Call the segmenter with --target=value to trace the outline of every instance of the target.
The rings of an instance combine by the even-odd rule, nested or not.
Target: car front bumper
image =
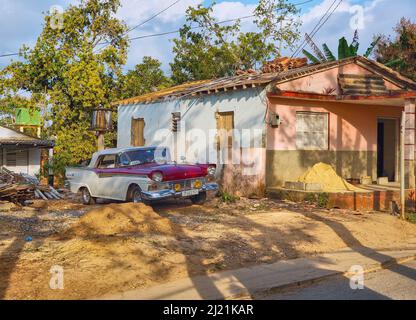
[[[175,192],[174,190],[168,189],[164,189],[166,190],[146,191],[142,191],[141,195],[142,195],[143,200],[149,201],[153,201],[166,199],[173,198],[189,198],[189,196],[184,196],[183,197],[182,192]],[[206,192],[213,192],[217,191],[219,187],[217,183],[208,183],[203,185],[201,189],[199,189],[199,193]]]

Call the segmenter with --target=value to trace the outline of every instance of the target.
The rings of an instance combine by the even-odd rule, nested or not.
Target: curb
[[[348,271],[344,272],[340,272],[334,271],[332,274],[326,275],[310,279],[298,281],[291,283],[283,285],[261,289],[256,290],[250,293],[248,290],[241,290],[246,292],[226,297],[220,300],[234,300],[243,299],[251,296],[255,299],[272,294],[285,290],[313,284],[329,279],[339,276],[349,277],[354,274]],[[368,274],[376,272],[381,270],[386,269],[392,266],[403,264],[411,261],[416,260],[416,254],[410,256],[399,258],[393,258],[387,261],[373,264],[373,265],[368,267],[364,270],[364,274]]]

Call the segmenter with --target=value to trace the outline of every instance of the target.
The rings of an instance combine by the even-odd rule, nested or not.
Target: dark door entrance
[[[397,128],[398,128],[396,119],[379,119],[378,122],[377,150],[377,173],[378,177],[388,177],[390,182],[394,182],[396,179],[397,150]]]

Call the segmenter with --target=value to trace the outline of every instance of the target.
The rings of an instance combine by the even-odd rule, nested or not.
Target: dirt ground
[[[0,212],[0,299],[83,299],[97,297],[110,293],[146,287],[192,275],[199,275],[287,259],[291,259],[339,250],[348,247],[364,246],[378,249],[416,247],[416,225],[401,221],[389,214],[371,213],[360,214],[344,210],[324,210],[311,205],[261,199],[256,200],[242,199],[235,203],[225,204],[214,198],[204,206],[197,206],[185,201],[159,204],[153,208],[138,204],[103,204],[86,208],[75,200],[50,202],[47,209],[22,209]],[[62,266],[64,271],[64,290],[53,290],[48,286],[51,276],[50,269],[54,266]]]

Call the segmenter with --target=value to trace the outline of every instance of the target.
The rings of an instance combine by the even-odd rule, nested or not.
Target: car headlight
[[[208,175],[214,176],[216,172],[216,167],[214,166],[209,166],[207,170]]]
[[[158,182],[162,182],[164,177],[163,178],[163,174],[160,172],[154,172],[156,173],[152,173],[151,177],[150,177],[153,181]]]

